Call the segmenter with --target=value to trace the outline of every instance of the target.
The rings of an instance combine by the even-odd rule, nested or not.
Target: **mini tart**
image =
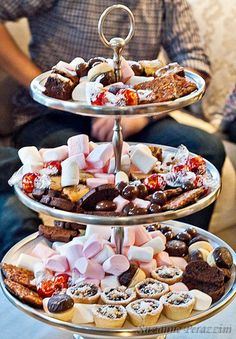
[[[137,293],[138,297],[143,298],[154,299],[158,299],[163,295],[169,292],[169,288],[168,284],[161,282],[151,278],[148,278],[143,281],[137,284],[135,288]]]
[[[179,268],[174,266],[161,266],[151,272],[151,276],[155,279],[157,279],[157,280],[171,285],[178,282],[182,280],[183,271]]]
[[[163,308],[162,304],[160,301],[153,299],[139,299],[141,300],[136,300],[131,303],[126,307],[129,317],[131,321],[134,326],[148,326],[155,325],[157,322],[159,318]]]
[[[107,288],[102,292],[101,297],[102,301],[106,304],[113,305],[121,305],[125,306],[129,304],[131,302],[136,299],[136,293],[133,288],[128,288],[125,286],[117,286],[119,287],[111,288]]]
[[[188,292],[169,292],[169,293],[165,295],[160,298],[160,302],[162,302],[163,306],[163,311],[166,317],[172,320],[181,320],[186,318],[189,317],[192,311],[195,304],[195,298]]]
[[[92,283],[87,283],[83,282],[68,288],[66,293],[71,297],[72,297],[75,303],[92,304],[96,303],[98,300],[100,296],[100,290],[97,285],[96,285]]]
[[[125,321],[127,316],[127,312],[125,308],[121,305],[102,305],[93,310],[94,318],[95,323],[97,327],[106,328],[118,328],[122,327]]]

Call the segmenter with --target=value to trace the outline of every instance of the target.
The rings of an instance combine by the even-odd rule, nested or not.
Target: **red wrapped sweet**
[[[44,163],[43,167],[48,169],[51,175],[53,174],[54,175],[61,174],[61,170],[62,170],[61,166],[61,162],[59,161],[52,161]]]
[[[165,181],[164,177],[158,174],[153,174],[145,178],[144,183],[149,191],[152,192],[158,190],[164,190],[166,185],[166,181]]]
[[[22,181],[22,187],[24,191],[24,192],[28,193],[32,193],[32,192],[35,187],[35,182],[39,175],[38,173],[27,173],[23,176]]]

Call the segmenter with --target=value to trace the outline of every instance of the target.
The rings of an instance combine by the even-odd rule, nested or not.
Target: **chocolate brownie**
[[[54,226],[59,227],[65,229],[71,230],[75,230],[79,232],[77,233],[81,233],[78,231],[81,229],[86,229],[86,225],[76,223],[72,222],[68,222],[59,220],[54,220]]]
[[[49,203],[50,206],[59,209],[67,211],[73,211],[74,207],[74,203],[72,202],[68,199],[61,198],[57,197],[52,197]]]
[[[54,72],[52,72],[49,76],[45,84],[45,90],[44,94],[50,97],[63,100],[70,100],[72,97],[72,92],[76,85],[78,84],[79,80],[77,77],[69,78],[61,74]]]
[[[207,262],[200,260],[196,261],[193,261],[188,264],[183,274],[183,283],[185,283],[189,289],[198,289],[208,294],[212,297],[213,301],[219,300],[223,295],[225,290],[224,281],[224,274],[219,268],[215,267],[211,267]]]
[[[41,224],[38,229],[39,230],[39,234],[42,235],[49,240],[53,242],[56,241],[67,242],[71,241],[74,237],[78,236],[78,231],[74,230],[69,230],[61,228],[62,227],[49,226]]]

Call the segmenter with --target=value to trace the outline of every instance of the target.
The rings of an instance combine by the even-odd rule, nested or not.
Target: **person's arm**
[[[20,50],[4,25],[5,21],[14,21],[21,18],[26,17],[32,17],[39,14],[44,12],[50,9],[57,0],[13,0],[5,0],[0,2],[0,68],[2,69],[15,79],[21,84],[28,87],[32,79],[36,76],[41,72],[39,68]]]
[[[0,24],[0,42],[1,40],[0,49],[0,68],[2,69],[21,84],[26,87],[29,87],[31,81],[35,77],[41,73],[40,69],[21,51],[11,36],[4,24]]]
[[[164,0],[164,8],[161,41],[162,45],[171,61],[176,61],[184,67],[197,71],[205,80],[207,85],[210,80],[210,62],[205,52],[200,39],[199,30],[190,8],[186,1],[187,0]]]

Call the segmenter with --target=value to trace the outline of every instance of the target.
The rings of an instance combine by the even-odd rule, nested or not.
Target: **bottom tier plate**
[[[211,317],[222,310],[225,307],[233,300],[236,294],[236,270],[235,266],[236,262],[236,255],[232,248],[219,238],[208,232],[196,227],[196,228],[201,235],[209,239],[214,246],[222,246],[227,247],[232,254],[234,262],[232,269],[232,273],[230,281],[227,282],[224,296],[210,307],[207,311],[197,312],[192,312],[191,317],[178,321],[171,321],[162,315],[156,325],[148,327],[133,327],[127,320],[123,328],[117,329],[97,328],[93,325],[80,325],[69,322],[65,322],[49,317],[44,311],[40,311],[29,306],[21,302],[8,292],[4,284],[2,274],[0,274],[0,285],[5,295],[13,305],[30,316],[35,318],[49,325],[75,333],[79,334],[85,338],[112,338],[116,337],[145,338],[153,338],[158,336],[158,334],[173,332],[181,328],[188,327],[196,324]],[[42,237],[37,235],[39,233],[34,233],[21,241],[11,248],[2,260],[5,262],[15,264],[20,253],[29,253],[36,244],[42,241]],[[173,226],[178,229],[184,229],[190,225],[175,221],[169,221],[162,224]]]

